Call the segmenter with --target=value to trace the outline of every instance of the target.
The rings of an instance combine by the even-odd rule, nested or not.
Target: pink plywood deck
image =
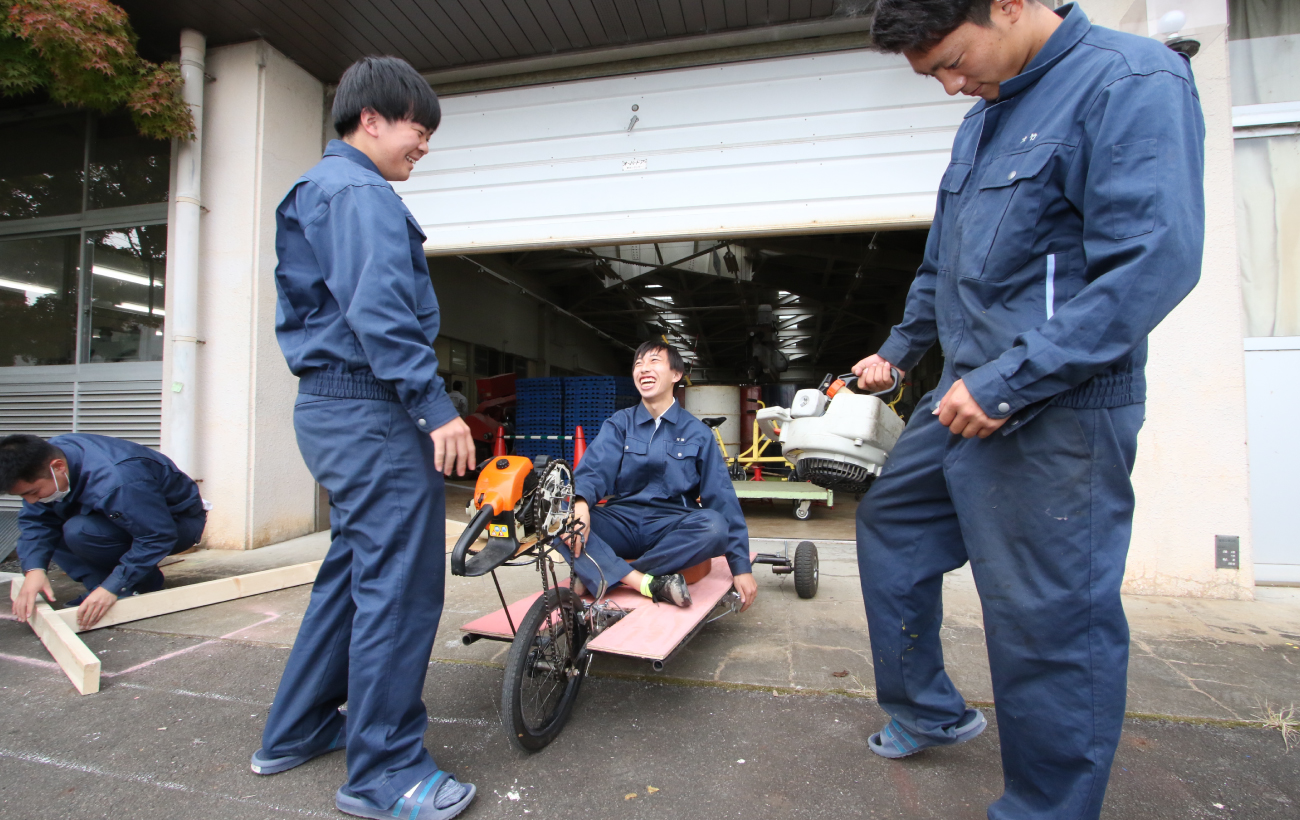
[[[692,604],[686,608],[680,608],[667,604],[651,602],[641,596],[642,605],[588,643],[590,650],[650,660],[662,660],[668,657],[708,614],[718,602],[731,588],[733,579],[726,560],[719,557],[713,559],[710,573],[697,583],[690,585]]]
[[[620,586],[609,592],[604,599],[616,603],[631,613],[590,641],[591,650],[650,660],[664,660],[707,615],[732,586],[732,576],[725,558],[713,558],[711,572],[700,581],[690,586],[692,606],[684,608],[653,602],[633,590]],[[499,609],[462,626],[462,632],[509,640],[514,637],[504,610]],[[517,626],[540,595],[539,591],[509,605],[510,617]],[[584,600],[591,602],[593,596],[585,595]]]

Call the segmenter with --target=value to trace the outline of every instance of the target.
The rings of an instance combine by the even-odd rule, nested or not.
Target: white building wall
[[[400,190],[428,234],[431,252],[609,243],[630,239],[808,232],[925,224],[932,218],[935,191],[957,125],[971,101],[944,97],[937,82],[914,76],[902,58],[862,52],[844,52],[497,91],[448,98],[432,152]],[[1134,479],[1138,503],[1126,588],[1132,592],[1242,598],[1253,595],[1251,558],[1240,296],[1233,210],[1232,143],[1225,35],[1221,27],[1197,33],[1204,45],[1193,63],[1205,111],[1207,230],[1202,283],[1152,337],[1148,410]],[[1085,0],[1082,6],[1096,23],[1147,34],[1147,0]],[[1241,537],[1241,570],[1215,570],[1215,535]]]
[[[319,159],[323,85],[268,45],[259,41],[208,50],[206,72],[215,79],[206,86],[204,121],[203,207],[200,268],[198,382],[198,478],[204,497],[213,504],[203,542],[210,548],[251,549],[314,531],[316,489],[298,451],[292,425],[292,411],[297,385],[275,341],[275,207],[296,178]],[[170,392],[165,390],[163,413],[168,414]]]

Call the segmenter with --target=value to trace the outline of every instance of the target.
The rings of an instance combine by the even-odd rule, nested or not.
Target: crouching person
[[[689,590],[680,570],[725,555],[745,610],[754,602],[757,590],[750,563],[747,528],[725,464],[710,429],[675,403],[672,388],[684,376],[684,363],[675,348],[663,342],[648,341],[636,351],[633,375],[642,403],[620,411],[606,421],[574,473],[576,514],[586,525],[586,545],[573,544],[575,574],[593,592],[620,582],[652,599],[682,607],[691,605]],[[604,507],[593,506],[608,496]]]
[[[17,549],[26,579],[12,610],[18,619],[27,621],[41,593],[53,602],[54,596],[46,573],[52,561],[86,588],[86,593],[67,602],[66,607],[78,607],[78,625],[85,630],[97,624],[121,596],[160,590],[165,582],[158,562],[199,542],[206,523],[205,507],[196,483],[164,455],[136,443],[94,434],[65,434],[46,440],[33,435],[12,435],[0,440],[0,489],[22,497],[25,503],[19,517],[20,536]]]

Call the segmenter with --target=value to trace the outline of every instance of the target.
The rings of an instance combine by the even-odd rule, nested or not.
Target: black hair
[[[61,450],[38,436],[26,434],[9,435],[0,441],[0,490],[7,493],[19,481],[32,482],[42,478],[52,460],[65,457]]]
[[[458,381],[454,381],[452,384],[452,389],[458,391],[462,389],[462,382]]]
[[[994,0],[878,0],[871,27],[871,33],[874,49],[890,53],[902,53],[908,51],[927,51],[964,23],[969,22],[986,27],[991,26],[991,11]]]
[[[436,93],[411,65],[401,58],[386,56],[366,56],[354,63],[342,74],[336,91],[331,111],[335,129],[341,137],[347,137],[358,128],[363,109],[370,109],[392,122],[410,120],[432,131],[436,130],[440,122],[440,107]]]
[[[653,351],[664,351],[671,369],[684,374],[686,369],[685,364],[680,354],[674,346],[661,340],[652,339],[641,343],[634,355],[634,362]]]

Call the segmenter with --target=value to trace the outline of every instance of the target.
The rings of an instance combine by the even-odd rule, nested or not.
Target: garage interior
[[[564,312],[561,322],[586,325],[619,363],[630,360],[630,350],[647,339],[664,337],[682,351],[690,384],[749,385],[785,385],[784,396],[794,388],[817,386],[827,373],[839,375],[883,343],[891,327],[901,319],[907,293],[921,260],[928,230],[903,230],[682,241],[535,250],[460,258],[479,266],[477,276],[508,278],[525,288],[529,297]],[[628,375],[628,370],[603,367],[566,368],[560,363],[522,367],[521,358],[540,364],[547,359],[535,346],[510,357],[477,345],[474,356],[485,365],[495,353],[498,372],[516,372],[521,376]],[[936,347],[910,375],[900,409],[905,409],[937,382],[942,359]],[[483,313],[474,306],[451,302],[440,292],[444,314]],[[431,258],[437,288],[443,258]],[[493,375],[475,367],[475,377]],[[460,372],[446,363],[446,373]]]

